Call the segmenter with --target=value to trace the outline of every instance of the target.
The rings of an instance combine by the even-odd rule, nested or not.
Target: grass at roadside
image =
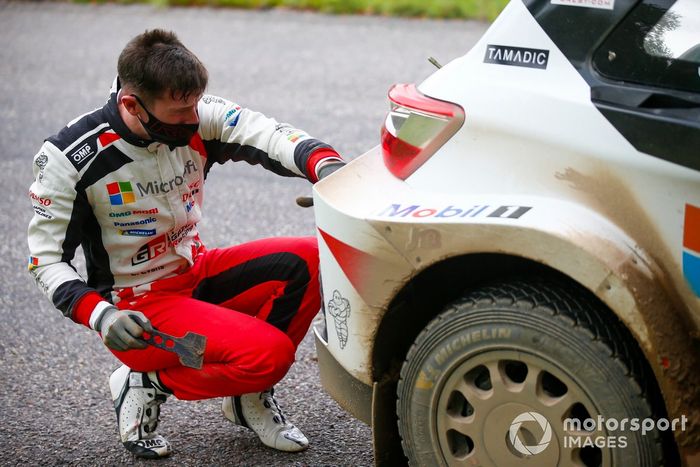
[[[432,18],[451,18],[493,20],[508,2],[508,0],[145,0],[158,5],[167,6],[197,6],[201,5],[258,9],[280,7],[303,10],[311,10],[339,14],[374,14],[392,16],[425,17]],[[116,0],[123,3],[137,2],[140,0]]]

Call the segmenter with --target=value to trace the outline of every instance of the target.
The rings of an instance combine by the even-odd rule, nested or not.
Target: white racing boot
[[[158,422],[159,410],[159,405],[166,400],[168,393],[157,388],[146,373],[133,372],[128,367],[123,365],[110,376],[110,389],[117,416],[119,434],[124,447],[137,457],[150,458],[158,458],[168,456],[172,451],[170,444],[166,439],[155,433]]]
[[[274,397],[274,389],[257,393],[245,394],[241,396],[229,397],[224,398],[222,405],[222,410],[226,418],[238,425],[249,428],[254,431],[265,445],[281,451],[296,452],[306,449],[309,444],[308,440],[301,431],[287,420]]]

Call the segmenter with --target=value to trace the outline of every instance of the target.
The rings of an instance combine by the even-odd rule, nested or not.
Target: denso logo
[[[410,216],[414,218],[434,218],[471,217],[469,218],[482,217],[512,219],[518,219],[533,208],[525,206],[505,205],[495,207],[487,205],[475,205],[469,208],[458,208],[451,205],[441,208],[424,207],[419,205],[410,205],[405,207],[400,204],[391,204],[377,215],[387,217],[405,217]]]
[[[33,200],[46,207],[50,206],[52,204],[52,200],[49,198],[44,198],[40,197],[30,190],[29,193],[30,198]]]
[[[167,240],[164,234],[142,246],[131,260],[132,267],[149,261],[165,253],[167,249]]]

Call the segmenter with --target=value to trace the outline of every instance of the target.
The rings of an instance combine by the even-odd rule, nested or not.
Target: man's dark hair
[[[118,73],[122,86],[129,86],[133,92],[143,99],[151,101],[162,96],[164,92],[169,91],[172,98],[186,100],[192,94],[198,95],[204,92],[208,81],[208,72],[200,60],[180,42],[175,33],[159,29],[154,29],[143,33],[130,40],[121,53],[118,60]]]

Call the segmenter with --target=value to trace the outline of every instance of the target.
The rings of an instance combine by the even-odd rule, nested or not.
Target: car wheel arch
[[[372,407],[372,420],[375,454],[378,465],[393,464],[404,460],[396,420],[396,387],[401,367],[410,347],[422,329],[450,303],[468,291],[487,283],[512,277],[544,276],[559,281],[565,281],[577,287],[591,298],[600,302],[620,319],[634,341],[639,343],[637,326],[644,325],[640,318],[630,324],[630,313],[623,317],[610,308],[595,290],[551,267],[529,258],[497,253],[479,253],[450,257],[424,268],[409,281],[393,298],[388,306],[375,335],[375,343],[383,343],[374,346],[372,354],[372,376],[374,383]],[[679,387],[661,387],[658,361],[650,361],[650,348],[640,345],[640,349],[655,376],[654,384],[661,397],[667,390],[678,395]],[[676,416],[677,411],[660,399],[664,411]],[[606,278],[603,288],[616,281],[623,281],[613,275]],[[473,274],[476,269],[480,274]]]

